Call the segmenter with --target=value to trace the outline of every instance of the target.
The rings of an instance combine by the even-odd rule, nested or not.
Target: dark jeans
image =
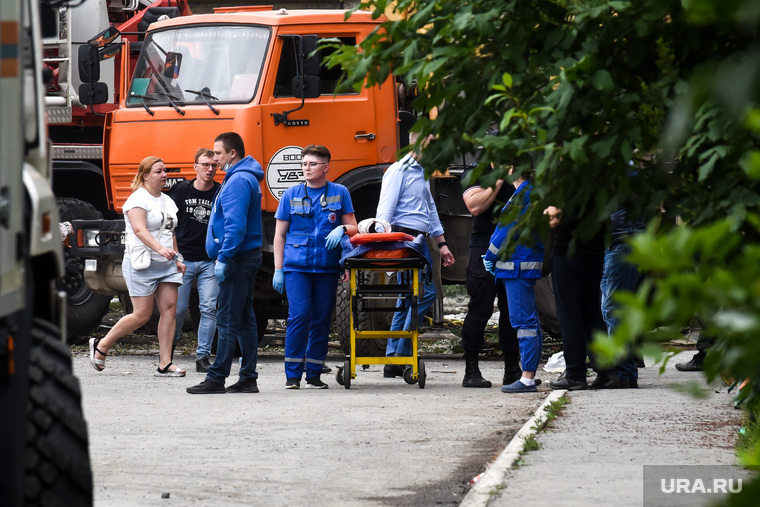
[[[605,252],[601,251],[598,255],[578,255],[574,258],[552,255],[552,278],[555,294],[555,302],[562,335],[564,356],[566,364],[566,377],[572,381],[586,381],[586,356],[590,357],[594,366],[593,356],[589,354],[589,347],[594,331],[607,331],[602,317],[600,302],[600,286]]]
[[[242,363],[239,376],[241,380],[259,377],[256,371],[258,348],[258,335],[255,314],[253,308],[255,278],[262,261],[260,248],[251,251],[241,252],[228,261],[225,280],[219,284],[217,312],[218,343],[216,358],[209,370],[206,379],[223,384],[230,373],[231,364],[234,357],[236,340],[240,344],[242,355]]]
[[[497,284],[494,276],[486,271],[481,258],[486,252],[488,248],[473,247],[469,248],[469,262],[466,273],[466,287],[470,298],[468,306],[468,311],[462,327],[462,345],[466,352],[481,353],[484,346],[484,331],[493,313],[494,299],[498,297],[499,319],[499,344],[504,356],[505,364],[517,368],[520,355],[517,334],[510,324],[507,297],[503,284]]]

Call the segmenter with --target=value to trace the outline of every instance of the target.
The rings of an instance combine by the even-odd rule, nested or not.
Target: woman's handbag
[[[138,270],[144,270],[151,266],[151,249],[143,244],[142,243],[132,248],[130,252],[130,262],[133,269]]]
[[[141,242],[139,244],[134,246],[130,251],[130,263],[133,269],[138,270],[144,270],[150,267],[151,263],[151,248],[150,248]],[[158,234],[155,239],[160,242],[160,239],[163,233],[166,223],[166,216],[164,202],[164,197],[163,194],[161,199],[162,207],[162,222]]]

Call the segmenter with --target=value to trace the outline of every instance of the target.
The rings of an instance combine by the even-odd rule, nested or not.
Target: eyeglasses
[[[214,169],[218,168],[218,164],[216,163],[195,163],[205,169],[210,168]]]
[[[307,168],[313,168],[319,165],[324,165],[328,163],[318,162],[302,162],[301,165],[302,167]]]

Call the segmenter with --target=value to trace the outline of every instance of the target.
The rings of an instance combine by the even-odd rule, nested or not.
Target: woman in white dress
[[[187,372],[172,364],[171,359],[178,289],[186,268],[178,252],[174,232],[177,222],[177,208],[173,200],[162,192],[167,180],[166,168],[161,158],[147,156],[140,164],[132,185],[133,192],[123,206],[126,229],[126,247],[122,264],[122,269],[132,303],[133,311],[121,318],[102,339],[90,338],[90,360],[95,370],[102,371],[105,367],[105,356],[117,340],[148,322],[152,315],[154,297],[160,312],[158,327],[159,363],[155,376],[170,377],[182,377]],[[145,246],[149,247],[150,264],[147,268],[135,269],[132,264],[132,258],[137,259],[139,250]]]

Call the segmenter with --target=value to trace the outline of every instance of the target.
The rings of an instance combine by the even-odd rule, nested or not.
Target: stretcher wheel
[[[420,389],[424,389],[425,385],[426,375],[425,364],[423,360],[419,360],[418,363],[418,384]]]
[[[417,379],[413,379],[413,369],[411,366],[407,366],[404,371],[403,376],[404,379],[406,383],[411,385],[417,383]]]
[[[350,389],[351,379],[351,364],[349,359],[344,362],[343,373],[343,384],[346,389]]]
[[[336,382],[340,385],[344,385],[344,383],[343,366],[338,366],[336,369],[335,378]]]

